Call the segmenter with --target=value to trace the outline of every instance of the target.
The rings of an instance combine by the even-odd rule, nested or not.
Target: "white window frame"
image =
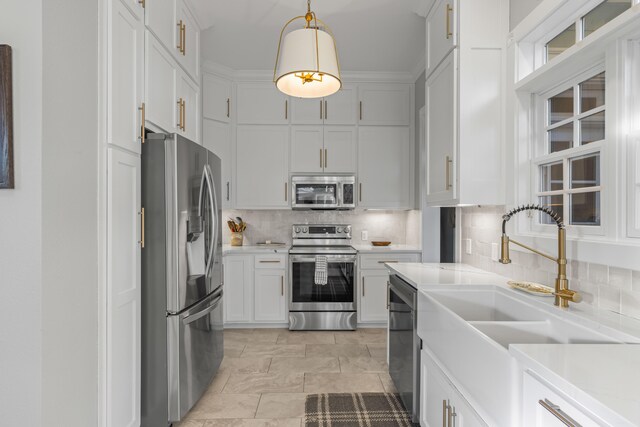
[[[552,89],[535,96],[535,124],[536,130],[531,142],[531,180],[530,197],[531,203],[538,204],[541,195],[563,195],[564,216],[563,220],[567,228],[567,235],[572,236],[606,236],[612,222],[609,213],[604,207],[610,198],[609,193],[614,190],[608,179],[609,175],[605,169],[608,164],[607,160],[611,150],[607,142],[610,128],[613,124],[608,111],[609,92],[605,81],[605,105],[592,109],[585,113],[580,112],[580,98],[574,95],[574,113],[571,118],[559,122],[574,123],[574,141],[579,135],[580,119],[605,110],[605,139],[580,146],[573,145],[570,149],[549,153],[548,129],[548,99],[569,89],[573,89],[581,83],[607,70],[603,62],[577,73],[574,77],[559,84]],[[600,225],[581,225],[569,224],[568,215],[570,204],[570,193],[600,191]],[[567,189],[570,182],[570,172],[569,163],[570,159],[595,153],[600,153],[600,185],[583,189]],[[563,190],[548,191],[541,194],[540,187],[541,178],[540,165],[563,162]],[[555,233],[555,225],[541,223],[539,215],[532,216],[531,231],[547,234]]]

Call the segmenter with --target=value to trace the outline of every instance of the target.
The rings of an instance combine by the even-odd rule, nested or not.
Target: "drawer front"
[[[366,254],[360,255],[360,269],[378,269],[382,270],[386,268],[384,264],[388,262],[392,263],[415,262],[419,262],[420,258],[420,254],[397,254],[390,253],[386,254],[378,254],[372,255]]]
[[[265,254],[263,255],[255,255],[255,269],[286,269],[286,255],[282,254]]]

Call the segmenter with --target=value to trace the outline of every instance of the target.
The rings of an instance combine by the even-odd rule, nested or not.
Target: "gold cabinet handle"
[[[327,152],[328,154],[328,149],[324,149],[324,168],[326,168],[328,167],[328,163],[327,161],[328,157]]]
[[[284,276],[281,276],[281,296],[284,296]]]
[[[145,209],[146,208],[142,207],[140,212],[141,224],[140,242],[140,247],[143,248],[145,247]]]
[[[186,131],[186,102],[183,98],[182,103],[182,112],[183,116],[182,121],[182,130],[185,131]]]
[[[365,297],[365,278],[363,275],[362,280],[362,296]]]
[[[359,201],[362,202],[362,183],[359,183]]]
[[[322,121],[323,117],[323,102],[324,101],[320,100],[320,118]]]
[[[442,412],[443,418],[442,425],[443,427],[447,427],[447,420],[448,420],[447,416],[448,408],[447,401],[443,399],[442,406],[443,404]]]
[[[263,263],[280,263],[280,260],[261,260],[258,262]]]
[[[288,201],[288,184],[289,183],[285,182],[284,189],[285,187],[284,194],[285,198],[284,196],[285,201]]]
[[[359,103],[359,119],[362,120],[363,118],[363,104],[361,100]]]
[[[400,261],[396,260],[381,260],[377,262],[380,264],[391,263],[397,263]]]
[[[545,398],[544,400],[540,399],[538,403],[542,406],[560,421],[565,425],[569,427],[580,427],[579,423],[565,413],[560,407],[549,400]]]
[[[177,46],[176,46],[180,53],[181,52],[182,54],[183,50],[183,34],[182,29],[183,21],[181,20],[175,25],[177,25],[179,34],[179,41]]]
[[[141,117],[140,134],[139,138],[140,138],[142,144],[146,143],[145,142],[145,124],[146,120],[145,113],[145,104],[144,101],[138,109],[141,113]]]
[[[455,410],[455,409],[453,406],[449,405],[448,412],[448,422],[447,426],[450,427],[452,427],[452,415]]]
[[[227,181],[226,186],[226,200],[229,201],[230,199],[230,182]]]
[[[387,281],[387,292],[386,305],[388,311],[390,307],[390,286],[391,286],[389,281]]]
[[[449,190],[452,186],[450,176],[451,172],[451,168],[453,160],[448,156],[446,156],[446,162],[445,171],[446,177],[445,181],[446,185],[446,190]]]
[[[183,23],[181,28],[182,48],[181,52],[184,57],[186,54],[186,23]]]
[[[285,120],[288,120],[288,100],[285,100]]]
[[[226,117],[229,118],[230,116],[230,98],[227,98],[227,110]]]
[[[323,166],[323,151],[321,147],[320,152],[320,167],[322,170]]]
[[[326,121],[327,117],[328,105],[326,99],[324,102],[324,118]]]
[[[179,111],[178,123],[177,124],[178,129],[182,129],[182,98],[177,99],[177,103]]]
[[[445,19],[446,21],[446,39],[449,39],[453,34],[451,30],[450,16],[453,9],[450,4],[447,4],[446,9]]]
[[[140,7],[145,8],[145,0],[138,0],[138,3],[142,6]]]

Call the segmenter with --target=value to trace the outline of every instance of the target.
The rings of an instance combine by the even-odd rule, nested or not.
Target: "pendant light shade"
[[[291,96],[305,98],[318,98],[330,95],[338,91],[342,87],[339,64],[335,42],[330,30],[321,21],[316,18],[309,5],[307,14],[292,19],[286,24],[281,33],[274,73],[274,82],[280,91]],[[284,35],[286,29],[289,24],[298,19],[303,19],[307,22],[304,28],[295,30]],[[318,28],[318,22],[324,25],[324,29]]]

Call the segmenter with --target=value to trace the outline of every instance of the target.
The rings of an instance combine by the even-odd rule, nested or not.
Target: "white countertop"
[[[272,245],[268,246],[264,245],[247,245],[239,246],[223,245],[223,255],[228,254],[249,255],[254,254],[275,253],[288,254],[290,246],[288,245]]]
[[[417,289],[420,290],[436,285],[504,285],[508,279],[504,277],[464,264],[453,263],[449,264],[445,263],[396,263],[386,265],[392,272],[397,274],[406,281]]]
[[[510,353],[526,367],[596,414],[606,414],[606,420],[617,420],[613,425],[640,425],[640,345],[593,344],[518,344],[510,346]]]
[[[380,247],[376,247],[370,244],[359,244],[355,245],[351,245],[360,253],[367,253],[365,254],[374,253],[420,253],[423,251],[420,247],[412,245],[396,244],[392,244],[388,246]]]

